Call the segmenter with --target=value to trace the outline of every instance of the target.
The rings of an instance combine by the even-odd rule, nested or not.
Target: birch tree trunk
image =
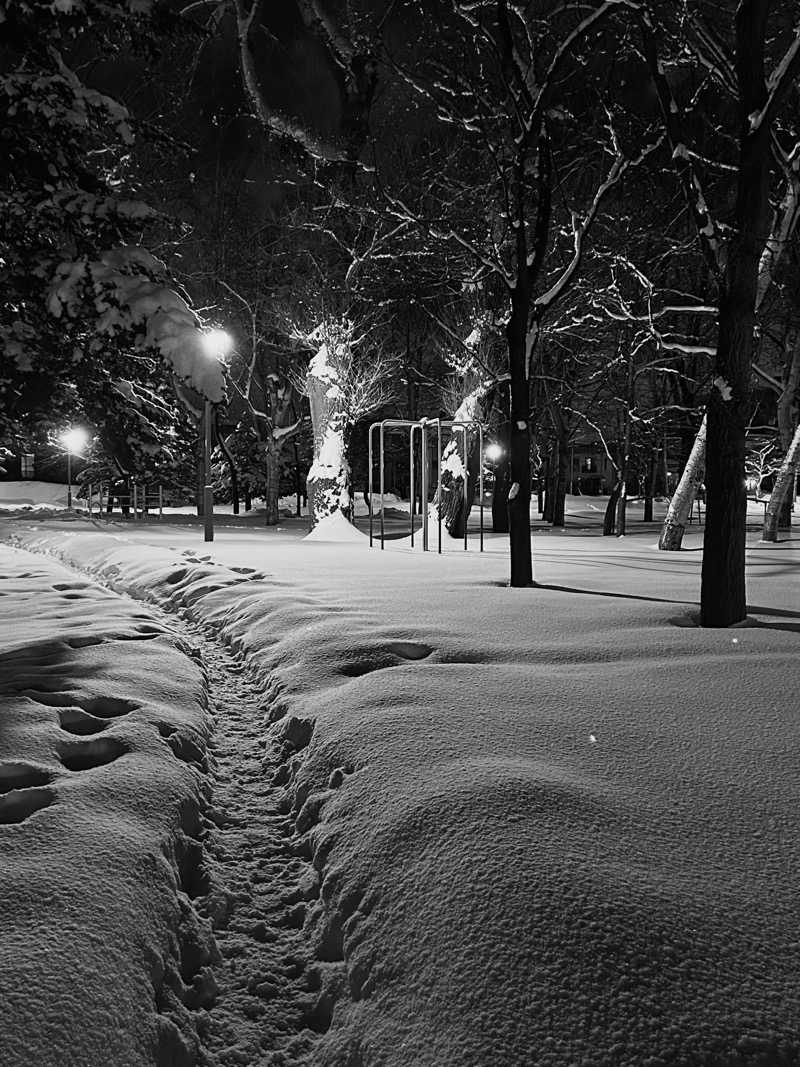
[[[340,510],[346,514],[350,507],[350,470],[346,455],[349,427],[346,413],[341,410],[339,390],[329,379],[309,372],[306,379],[306,388],[310,406],[313,430],[314,458],[307,477],[308,508],[309,522],[312,529],[322,520]]]
[[[684,532],[691,513],[698,486],[703,482],[705,467],[705,454],[707,422],[704,416],[679,483],[673,496],[661,532],[658,548],[663,551],[677,551],[681,549]]]
[[[781,467],[777,475],[775,484],[766,510],[764,526],[762,534],[762,540],[768,542],[776,542],[778,538],[778,532],[781,509],[787,494],[794,489],[795,479],[800,462],[800,425],[798,425]]]
[[[800,330],[793,337],[791,343],[791,355],[783,379],[783,387],[777,402],[777,422],[782,445],[787,455],[796,438],[795,425],[796,414],[795,409],[795,398],[800,381]],[[789,529],[791,525],[791,508],[793,501],[793,485],[782,487],[782,504],[777,507],[777,527]],[[776,478],[765,518],[763,540],[775,540],[775,536],[768,536],[767,516],[772,505],[772,499],[778,488],[778,479]]]
[[[479,465],[484,459],[479,454],[479,440],[477,432],[465,432],[454,428],[453,435],[442,453],[442,469],[436,494],[430,510],[432,519],[437,521],[440,510],[443,522],[450,536],[457,539],[463,537],[474,498],[475,489],[479,473]],[[454,414],[453,422],[483,422],[484,414],[482,401],[490,385],[483,384],[471,392],[462,402]],[[464,480],[467,477],[466,508],[465,503]]]

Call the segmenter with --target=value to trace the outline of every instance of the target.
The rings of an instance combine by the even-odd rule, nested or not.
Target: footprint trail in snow
[[[210,875],[208,895],[194,905],[211,920],[221,957],[210,980],[209,1011],[204,1036],[207,1052],[220,1067],[237,1064],[264,1067],[290,1064],[304,1059],[327,1022],[317,1005],[319,980],[309,958],[302,933],[307,904],[319,896],[318,875],[293,839],[294,820],[279,809],[283,790],[271,784],[272,763],[269,755],[265,699],[259,685],[250,679],[248,671],[212,639],[202,639],[201,655],[208,674],[212,709],[216,726],[212,744],[213,802],[207,813],[212,827],[204,843]]]

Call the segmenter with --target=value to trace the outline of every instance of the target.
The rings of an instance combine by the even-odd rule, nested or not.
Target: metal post
[[[72,477],[71,466],[71,453],[68,449],[67,454],[67,471],[68,481],[67,504],[67,509],[72,510],[72,486],[71,481]]]
[[[138,485],[134,480],[133,485],[132,504],[134,521],[138,520]]]
[[[163,515],[163,487],[160,483],[158,487],[159,511],[159,519],[161,519]]]
[[[88,484],[88,512],[90,517],[94,516],[93,515],[93,503],[92,499],[93,495],[93,485],[90,481]]]
[[[468,506],[468,430],[466,426],[460,428],[463,434],[464,454],[464,489],[463,496],[464,518],[464,551],[468,550],[467,532],[469,507]]]
[[[214,540],[213,491],[211,483],[211,401],[206,397],[204,412],[204,474],[205,478],[204,491],[204,542],[210,542]]]
[[[380,423],[379,442],[380,486],[380,506],[381,510],[380,517],[381,546],[381,550],[384,550],[385,529],[384,514],[384,434],[385,420]]]
[[[438,553],[441,554],[442,550],[442,510],[441,506],[442,456],[441,419],[436,418],[437,428],[437,490],[439,498],[437,509],[438,531]]]
[[[411,547],[414,548],[414,526],[415,504],[415,475],[414,452],[414,432],[415,428],[412,424],[410,431],[409,461],[410,473],[410,486],[409,495],[410,501],[409,505],[410,519],[410,539]]]
[[[373,432],[377,425],[375,423],[370,426],[368,438],[368,490],[369,512],[369,546],[373,547],[373,519],[374,515],[373,502]]]
[[[427,503],[428,497],[428,462],[427,421],[424,417],[421,421],[421,464],[422,468],[421,479],[421,498],[423,542],[423,551],[429,551],[429,533],[428,522],[429,516]]]
[[[483,429],[481,423],[478,424],[479,444],[479,455],[480,459],[479,470],[480,520],[480,551],[484,552],[484,456]]]

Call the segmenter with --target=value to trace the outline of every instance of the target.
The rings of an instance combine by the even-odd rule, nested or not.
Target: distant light
[[[492,462],[497,462],[502,458],[505,452],[504,448],[498,443],[491,443],[485,447],[485,455],[488,460]]]
[[[87,445],[89,440],[89,436],[86,430],[80,427],[75,427],[63,432],[60,436],[60,440],[62,444],[67,452],[74,455],[79,454]]]
[[[201,333],[201,345],[208,356],[215,358],[221,358],[228,354],[232,348],[234,343],[230,334],[224,330],[216,328]]]

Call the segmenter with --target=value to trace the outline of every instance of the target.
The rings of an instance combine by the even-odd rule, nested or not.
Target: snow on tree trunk
[[[794,489],[796,473],[800,464],[800,425],[798,425],[777,476],[766,511],[762,537],[762,541],[775,542],[778,538],[778,531],[782,505],[787,497],[791,498],[791,493]]]
[[[305,384],[310,406],[313,430],[314,456],[307,480],[309,522],[312,529],[323,519],[341,510],[346,514],[350,511],[350,470],[346,455],[350,425],[344,406],[344,395],[341,388],[337,368],[330,362],[327,344],[323,343],[309,365]]]
[[[777,402],[777,423],[782,446],[787,454],[796,438],[795,425],[796,412],[795,407],[795,399],[800,381],[800,330],[788,341],[791,353],[783,379],[783,387]],[[787,529],[791,527],[791,510],[794,493],[785,487],[781,489],[783,503],[778,509],[778,527]],[[775,537],[767,537],[767,514],[765,520],[763,540],[775,540]],[[772,499],[778,487],[777,477],[767,511],[772,505]]]
[[[704,417],[695,439],[692,449],[678,486],[672,498],[662,529],[658,546],[661,551],[680,551],[686,525],[690,516],[698,486],[702,483],[704,477],[706,434],[707,421]]]
[[[430,519],[436,523],[441,510],[442,520],[450,536],[454,538],[463,538],[472,503],[479,474],[479,465],[482,460],[478,448],[479,440],[477,432],[465,432],[454,428],[452,437],[443,451],[439,483],[434,500],[430,506]],[[482,401],[489,384],[481,384],[462,401],[455,413],[453,422],[482,422],[484,416]],[[464,487],[465,475],[467,480],[466,509],[464,497]]]

